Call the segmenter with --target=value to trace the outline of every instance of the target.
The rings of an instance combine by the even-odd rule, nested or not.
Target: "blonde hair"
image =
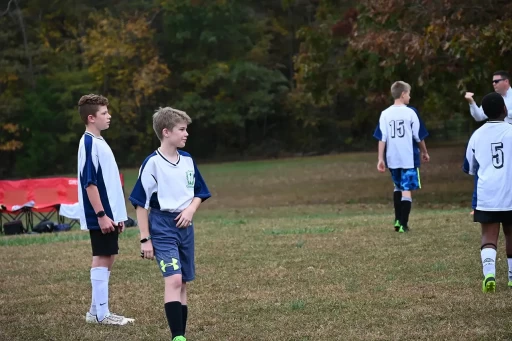
[[[393,83],[391,87],[391,94],[394,100],[395,99],[400,99],[402,93],[406,92],[410,92],[411,88],[411,86],[407,83],[402,81],[398,81],[394,83]]]
[[[169,107],[164,107],[157,110],[153,116],[153,128],[160,141],[163,138],[162,133],[163,129],[168,128],[166,129],[171,130],[178,124],[184,122],[188,125],[192,122],[191,118],[187,114],[186,112],[182,111]]]

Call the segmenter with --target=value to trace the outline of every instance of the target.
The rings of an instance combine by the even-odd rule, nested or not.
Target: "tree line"
[[[472,123],[462,94],[467,90],[475,91],[477,100],[491,90],[491,75],[495,70],[509,69],[512,41],[512,6],[508,1],[416,0],[280,0],[110,0],[1,0],[0,8],[0,177],[19,178],[75,172],[77,145],[84,128],[77,113],[77,102],[81,95],[97,92],[109,98],[112,127],[104,134],[123,167],[138,166],[143,158],[159,144],[152,130],[151,116],[158,107],[171,106],[187,111],[193,119],[187,150],[199,159],[222,160],[363,149],[374,145],[370,136],[380,113],[390,102],[389,87],[396,80],[405,80],[413,86],[411,103],[418,108],[434,138],[442,140],[469,133]]]

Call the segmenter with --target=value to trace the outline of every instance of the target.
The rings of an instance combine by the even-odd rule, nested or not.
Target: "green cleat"
[[[400,221],[398,220],[396,220],[394,226],[395,232],[398,232],[400,227]]]
[[[508,283],[507,287],[508,285],[508,288],[512,288],[512,281],[509,280]]]
[[[405,227],[401,225],[400,226],[398,230],[399,233],[409,232],[409,229],[406,225]]]
[[[177,336],[171,341],[186,341],[186,338],[183,336]]]
[[[484,279],[482,283],[482,291],[485,293],[494,293],[496,289],[496,284],[495,275],[493,274],[488,274]]]

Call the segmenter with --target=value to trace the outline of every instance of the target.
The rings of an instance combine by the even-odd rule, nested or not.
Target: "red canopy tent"
[[[57,213],[59,222],[63,222],[64,217],[59,215],[59,209],[61,205],[72,205],[78,203],[78,183],[77,178],[63,177],[54,177],[52,178],[24,179],[25,180],[0,180],[0,228],[1,230],[3,218],[8,221],[25,219],[26,228],[32,228],[33,224],[34,216],[41,220],[51,219]],[[124,179],[121,173],[121,182],[124,187]]]

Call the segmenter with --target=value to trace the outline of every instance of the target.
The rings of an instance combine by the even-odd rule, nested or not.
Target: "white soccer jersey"
[[[380,140],[386,143],[386,163],[388,168],[393,169],[401,168],[406,169],[415,168],[413,145],[413,141],[420,142],[421,140],[419,136],[420,122],[416,113],[413,109],[404,105],[393,105],[382,112],[379,121],[379,127],[381,134]]]
[[[91,204],[87,194],[86,189],[89,185],[93,185],[97,186],[102,204],[106,215],[117,223],[127,221],[127,216],[126,205],[119,172],[112,150],[106,142],[101,136],[96,136],[86,131],[80,140],[78,154],[78,178],[80,186],[78,186],[78,195],[80,210],[80,224],[82,230],[93,229],[100,229],[97,216]]]
[[[131,202],[135,207],[139,206],[147,209],[151,208],[171,212],[180,212],[189,206],[195,196],[204,200],[209,198],[211,195],[197,167],[190,154],[180,150],[178,152],[178,159],[176,163],[171,162],[163,156],[159,150],[157,150],[147,157],[140,169],[138,179],[129,198]]]
[[[469,141],[467,148],[463,170],[472,175],[478,174],[476,189],[477,191],[477,204],[476,209],[484,211],[512,211],[512,181],[509,180],[512,173],[512,125],[502,121],[489,121],[474,132]]]

